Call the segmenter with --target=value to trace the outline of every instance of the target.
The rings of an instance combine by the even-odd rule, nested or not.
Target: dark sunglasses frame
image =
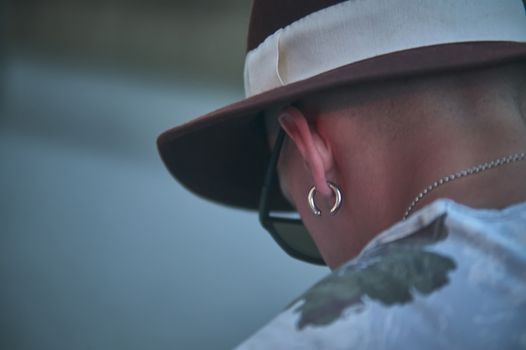
[[[259,208],[259,219],[261,224],[271,235],[278,244],[286,253],[295,258],[310,263],[320,265],[326,265],[326,264],[317,250],[315,254],[303,251],[299,247],[295,247],[289,243],[292,240],[287,240],[282,237],[288,232],[280,232],[276,229],[276,225],[285,224],[291,226],[296,226],[296,230],[304,230],[306,240],[311,240],[310,236],[303,224],[301,220],[297,219],[281,217],[272,217],[270,213],[271,199],[272,194],[277,185],[277,166],[282,147],[286,136],[285,132],[280,126],[279,128],[274,148],[272,151],[270,159],[264,180],[263,187],[261,192]]]

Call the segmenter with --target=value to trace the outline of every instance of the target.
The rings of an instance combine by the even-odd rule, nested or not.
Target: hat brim
[[[199,196],[232,207],[257,210],[266,167],[270,156],[270,150],[267,143],[264,123],[261,115],[264,110],[293,101],[310,94],[337,87],[389,80],[404,77],[433,74],[455,70],[464,70],[478,68],[526,59],[526,43],[510,42],[466,42],[417,48],[382,55],[346,65],[310,78],[267,91],[222,108],[167,131],[159,136],[157,143],[161,158],[172,175],[189,190]],[[273,201],[279,210],[290,210],[291,206],[280,193],[276,193]]]

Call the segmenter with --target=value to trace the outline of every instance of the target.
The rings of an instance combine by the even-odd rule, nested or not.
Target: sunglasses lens
[[[324,263],[319,251],[311,237],[300,220],[290,220],[276,219],[272,223],[274,234],[278,237],[274,237],[282,241],[283,245],[287,246],[291,255],[306,261],[319,264],[324,264]]]

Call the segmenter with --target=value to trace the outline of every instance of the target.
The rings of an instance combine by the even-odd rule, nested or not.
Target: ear
[[[332,192],[327,184],[327,179],[326,175],[328,171],[332,166],[333,159],[331,149],[319,134],[317,130],[309,124],[303,113],[299,109],[292,107],[288,107],[282,111],[278,119],[281,126],[295,145],[307,165],[313,179],[317,191],[323,195],[330,196]]]

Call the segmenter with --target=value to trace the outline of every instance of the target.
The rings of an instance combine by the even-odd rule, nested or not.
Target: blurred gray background
[[[0,349],[227,349],[235,346],[267,322],[301,292],[329,271],[289,259],[259,226],[255,214],[216,206],[188,193],[170,177],[158,158],[154,142],[159,132],[242,97],[242,71],[245,36],[250,4],[247,0],[163,0],[84,0],[24,1],[0,1],[0,303]]]

